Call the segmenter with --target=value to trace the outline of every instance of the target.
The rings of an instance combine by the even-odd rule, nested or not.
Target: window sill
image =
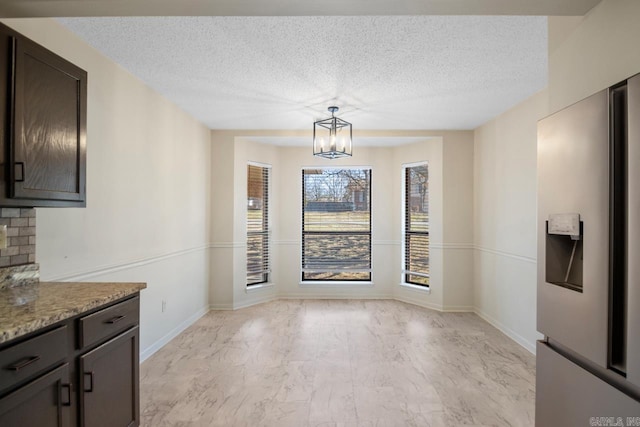
[[[245,293],[249,293],[261,290],[262,289],[274,287],[274,284],[271,282],[266,282],[268,283],[264,283],[250,286],[245,286]]]
[[[430,289],[431,288],[418,285],[411,284],[409,283],[401,282],[400,285],[402,287],[411,290],[421,292],[428,294],[430,294]]]
[[[356,282],[350,281],[301,281],[298,286],[305,287],[338,287],[342,288],[349,287],[373,287],[374,283],[371,281],[361,281]]]

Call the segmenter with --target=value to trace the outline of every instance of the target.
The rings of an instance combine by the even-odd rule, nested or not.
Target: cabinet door
[[[80,398],[81,425],[88,427],[118,427],[137,426],[139,422],[139,391],[138,328],[137,326],[80,357]]]
[[[84,206],[85,196],[86,152],[86,117],[87,77],[86,72],[37,44],[23,37],[14,37],[13,122],[11,140],[9,178],[9,197],[19,199],[50,200],[79,202],[71,205]]]
[[[69,383],[69,374],[68,363],[44,375],[20,388],[14,392],[0,399],[0,425],[4,427],[65,427],[70,425],[71,387]]]

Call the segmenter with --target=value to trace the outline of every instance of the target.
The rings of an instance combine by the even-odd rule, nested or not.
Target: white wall
[[[313,157],[310,147],[289,147],[260,144],[260,137],[295,136],[310,136],[303,132],[257,131],[212,131],[212,157],[214,164],[212,180],[214,198],[212,236],[212,275],[211,308],[233,309],[277,298],[394,298],[442,310],[472,310],[472,171],[473,145],[472,132],[397,132],[398,138],[407,136],[424,138],[422,142],[391,147],[355,147],[353,158],[330,160]],[[325,286],[306,284],[300,286],[301,204],[301,171],[304,166],[368,166],[372,168],[372,285],[351,285]],[[402,164],[427,160],[430,166],[431,228],[431,293],[401,287],[401,218]],[[248,161],[272,164],[272,210],[273,272],[271,281],[273,286],[247,291],[245,286],[246,246],[246,165]],[[392,131],[371,134],[388,137]],[[449,231],[449,239],[445,238],[445,223]]]
[[[474,143],[474,243],[475,247],[474,266],[474,303],[477,313],[532,352],[535,352],[535,342],[539,336],[536,331],[536,199],[537,120],[547,115],[547,94],[544,90],[475,130]]]
[[[640,72],[640,50],[636,48],[640,36],[640,2],[633,0],[604,0],[584,17],[549,17],[549,89],[534,96],[475,130],[474,191],[474,244],[476,248],[474,267],[474,301],[476,312],[533,352],[535,348],[535,340],[540,336],[536,331],[536,131],[537,121],[549,114]]]
[[[148,288],[141,292],[141,353],[144,358],[208,309],[210,185],[210,135],[208,129],[110,60],[103,56],[53,20],[45,19],[3,20],[4,23],[88,71],[87,168],[87,208],[37,208],[37,257],[43,280],[106,281],[147,281]],[[167,302],[166,311],[162,313],[162,299]]]
[[[549,55],[549,99],[550,111],[556,111],[640,72],[640,50],[637,45],[640,38],[640,2],[636,0],[604,0],[577,22],[575,18],[554,17],[549,19],[550,50]]]
[[[246,226],[247,204],[247,166],[249,162],[263,163],[271,166],[271,177],[269,200],[269,211],[272,242],[280,242],[280,233],[279,220],[282,210],[280,202],[283,194],[280,190],[280,179],[281,175],[280,158],[277,151],[277,147],[237,138],[235,142],[234,171],[234,220],[233,224],[234,242],[238,243],[234,245],[233,284],[234,308],[239,308],[274,299],[276,294],[276,290],[280,282],[280,269],[275,270],[268,285],[254,287],[248,290],[246,286],[246,239],[247,231]],[[275,244],[272,245],[271,260],[273,266],[280,266],[280,254]]]
[[[443,310],[474,310],[531,350],[535,340],[535,203],[535,127],[537,119],[640,71],[640,51],[634,46],[640,38],[640,2],[633,0],[604,0],[583,18],[553,17],[549,19],[549,88],[475,130],[471,144],[471,132],[372,132],[376,136],[425,136],[425,143],[394,148],[357,148],[355,157],[342,163],[374,166],[373,242],[374,286],[361,288],[305,288],[299,286],[300,228],[300,167],[325,162],[310,156],[309,149],[266,146],[245,139],[241,136],[301,136],[308,132],[284,131],[210,131],[52,20],[6,20],[2,21],[89,71],[88,164],[88,207],[84,209],[38,209],[38,257],[44,279],[136,280],[148,282],[149,288],[142,293],[142,348],[147,354],[204,311],[208,303],[213,308],[236,308],[276,297],[391,297]],[[441,199],[440,211],[432,205],[432,287],[430,295],[399,287],[401,163],[430,160],[433,200]],[[240,191],[246,186],[246,162],[251,160],[274,164],[273,194],[274,287],[247,293],[244,289],[244,191]],[[391,200],[394,207],[376,204],[377,200]],[[168,302],[166,313],[160,311],[163,298]],[[214,242],[207,254],[208,241]]]
[[[212,148],[211,152],[212,172],[211,231],[210,235],[211,247],[211,291],[209,295],[209,304],[212,309],[236,309],[273,299],[277,288],[279,269],[274,269],[269,286],[256,287],[250,290],[246,290],[246,223],[247,165],[250,161],[272,165],[270,212],[273,242],[279,241],[279,190],[280,174],[279,159],[276,146],[259,144],[238,136],[236,132],[213,130],[211,136]],[[274,243],[272,254],[272,264],[277,266],[279,254]]]
[[[534,96],[475,130],[474,188],[474,243],[475,247],[474,278],[474,301],[476,312],[533,352],[538,334],[536,329],[536,120],[640,72],[640,50],[636,48],[640,36],[640,2],[633,0],[604,0],[584,17],[549,17],[549,89]]]
[[[235,164],[234,137],[225,133],[211,132],[211,210],[211,227],[209,239],[211,243],[210,260],[210,283],[209,306],[214,309],[233,309],[233,288],[232,284],[234,279],[233,268],[229,268],[233,263],[233,255],[235,243],[232,224],[234,223],[234,170]]]
[[[445,280],[443,247],[444,237],[444,187],[443,180],[444,158],[443,138],[435,137],[421,142],[397,148],[394,152],[393,163],[393,176],[395,181],[393,197],[390,204],[397,207],[394,211],[395,216],[393,222],[399,231],[403,223],[401,205],[402,207],[403,165],[424,161],[428,162],[429,180],[429,227],[430,247],[429,256],[430,278],[430,288],[429,293],[425,293],[422,289],[400,286],[401,280],[402,235],[395,233],[396,242],[392,249],[393,253],[389,255],[399,267],[395,276],[391,278],[395,299],[443,311],[444,301],[444,290],[448,285]]]
[[[471,132],[456,132],[448,136],[443,147],[443,159],[444,163],[443,176],[443,196],[444,222],[443,239],[445,283],[444,290],[443,309],[449,311],[473,311],[473,241],[474,145]]]
[[[394,263],[388,262],[390,249],[394,242],[394,232],[391,217],[394,208],[387,201],[391,199],[393,181],[390,175],[392,148],[355,147],[353,157],[333,160],[324,159],[313,156],[309,147],[279,147],[281,178],[280,186],[281,200],[278,219],[281,236],[278,248],[282,262],[278,265],[280,272],[278,287],[278,295],[291,298],[388,298],[392,296],[391,279],[396,269]],[[372,286],[353,284],[343,284],[331,287],[314,284],[300,285],[301,242],[302,168],[311,166],[363,166],[372,168],[371,189],[372,253]]]
[[[430,294],[426,295],[419,290],[396,286],[394,290],[394,297],[400,300],[443,311],[473,311],[473,148],[472,132],[444,132],[442,137],[434,137],[424,142],[396,148],[395,152],[394,163],[397,190],[394,194],[393,204],[400,207],[402,194],[401,183],[402,165],[425,159],[429,163],[430,207]],[[395,257],[400,257],[401,246],[394,248]],[[393,221],[399,228],[402,224],[402,217]]]

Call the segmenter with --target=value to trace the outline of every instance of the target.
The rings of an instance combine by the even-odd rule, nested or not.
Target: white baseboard
[[[499,330],[524,348],[534,355],[536,354],[536,345],[535,341],[531,342],[503,324],[498,320],[476,308],[474,311],[477,315]]]
[[[364,296],[358,295],[345,295],[323,294],[315,294],[311,295],[307,294],[289,294],[277,296],[275,299],[288,300],[296,300],[300,299],[311,300],[351,300],[349,299],[358,300],[390,300],[395,299],[390,295],[368,295]]]
[[[234,308],[232,304],[210,304],[209,307],[210,310],[215,311],[223,311],[234,310]]]
[[[240,309],[247,308],[252,306],[269,302],[279,299],[276,296],[271,295],[261,298],[253,299],[249,301],[239,304],[210,304],[209,309],[213,311],[232,311]]]
[[[145,349],[140,354],[140,363],[144,362],[148,358],[180,334],[203,316],[209,311],[209,307],[203,307],[185,320],[161,338]]]
[[[470,312],[472,313],[475,312],[474,307],[472,306],[443,306],[442,312]]]
[[[421,299],[414,299],[406,296],[396,295],[392,299],[426,308],[442,312],[474,312],[474,306],[444,306],[427,302]]]
[[[409,298],[405,296],[396,295],[392,299],[406,303],[419,306],[425,308],[438,311],[444,311],[442,305],[432,303],[417,299]]]
[[[269,295],[258,298],[252,299],[249,301],[244,302],[239,304],[234,304],[233,306],[233,310],[236,310],[250,307],[252,306],[261,304],[273,301],[279,298],[273,295]]]

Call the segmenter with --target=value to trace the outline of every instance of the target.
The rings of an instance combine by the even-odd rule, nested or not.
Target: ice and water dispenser
[[[583,288],[583,224],[580,220],[580,214],[568,213],[570,214],[551,214],[546,222],[546,282],[580,292]]]

